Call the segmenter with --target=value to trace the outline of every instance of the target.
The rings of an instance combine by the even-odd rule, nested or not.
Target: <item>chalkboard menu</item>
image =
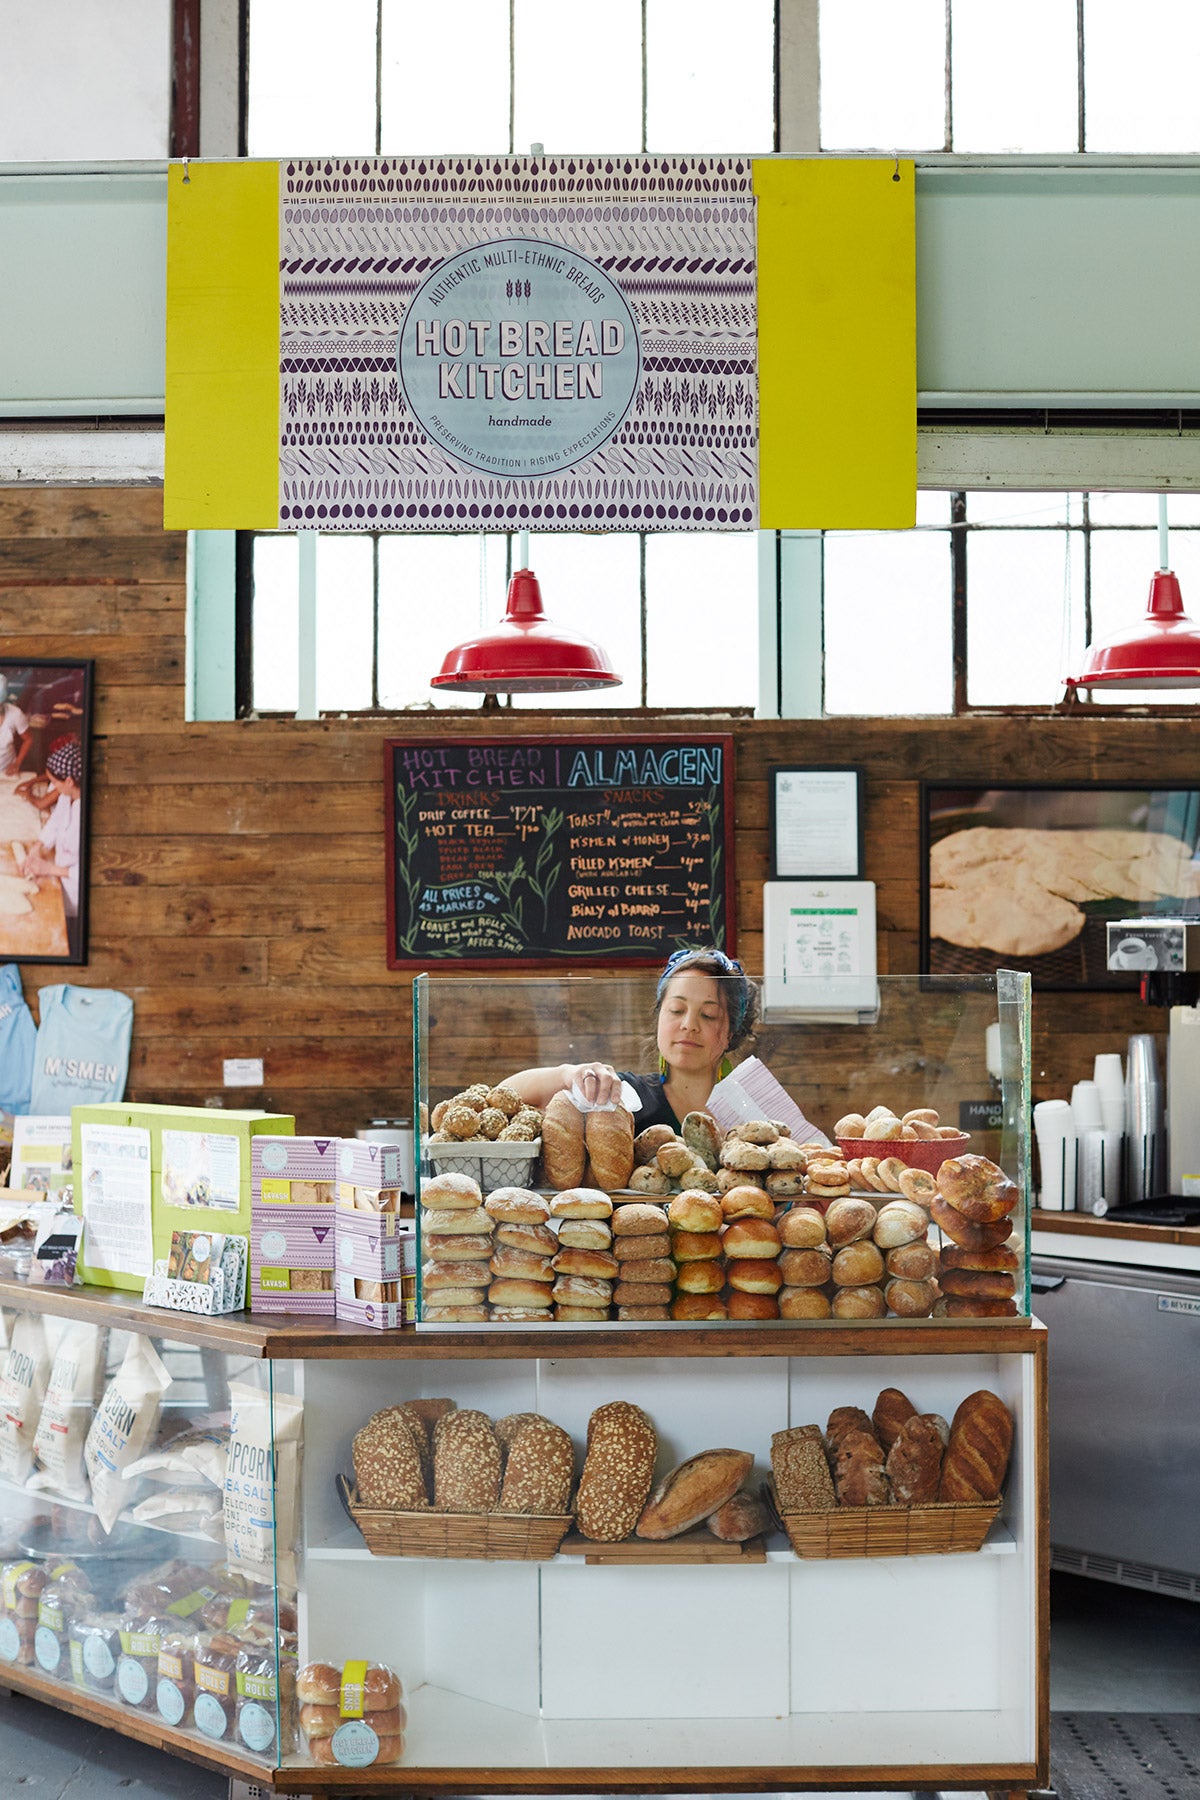
[[[388,740],[385,747],[388,836],[388,965],[395,968],[441,960],[478,965],[597,961],[657,965],[682,944],[735,949],[731,858],[733,777],[731,736],[691,736]]]

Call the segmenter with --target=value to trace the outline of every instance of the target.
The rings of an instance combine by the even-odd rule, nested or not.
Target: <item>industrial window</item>
[[[1193,0],[1144,0],[1134,9],[1127,0],[904,0],[821,0],[819,33],[822,149],[946,150],[962,154],[1082,152],[1136,154],[1182,154],[1200,151],[1200,119],[1193,101],[1200,72],[1200,10]]]
[[[1063,699],[1063,675],[1079,671],[1086,645],[1133,626],[1144,609],[1153,572],[1158,565],[1157,498],[1127,493],[1021,494],[1009,491],[919,495],[917,528],[909,533],[824,533],[825,711],[830,714],[894,715],[1027,707],[1043,710]],[[1169,501],[1169,557],[1186,597],[1200,592],[1200,497],[1179,495]],[[1195,706],[1195,694],[1187,690],[1096,690],[1096,705]]]

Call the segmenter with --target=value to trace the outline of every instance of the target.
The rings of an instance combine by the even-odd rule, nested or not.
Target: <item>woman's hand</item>
[[[598,1107],[620,1102],[620,1077],[613,1067],[604,1063],[591,1061],[574,1066],[571,1084],[591,1107]]]

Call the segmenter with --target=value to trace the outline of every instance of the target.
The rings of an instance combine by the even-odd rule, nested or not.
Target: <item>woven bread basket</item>
[[[978,1552],[1000,1508],[999,1500],[987,1503],[965,1504],[938,1503],[910,1506],[839,1507],[831,1511],[783,1512],[779,1514],[796,1555],[803,1558],[850,1558]]]
[[[375,1555],[474,1560],[547,1560],[555,1555],[572,1521],[572,1515],[540,1516],[494,1513],[470,1514],[437,1512],[433,1510],[403,1511],[365,1506],[360,1500],[355,1486],[350,1488],[346,1504],[370,1551]]]

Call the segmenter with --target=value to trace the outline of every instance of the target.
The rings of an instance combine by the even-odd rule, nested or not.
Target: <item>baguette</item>
[[[664,1477],[641,1513],[636,1529],[638,1537],[662,1540],[677,1536],[699,1523],[721,1507],[737,1493],[753,1465],[753,1453],[729,1449],[704,1451],[684,1461]]]

